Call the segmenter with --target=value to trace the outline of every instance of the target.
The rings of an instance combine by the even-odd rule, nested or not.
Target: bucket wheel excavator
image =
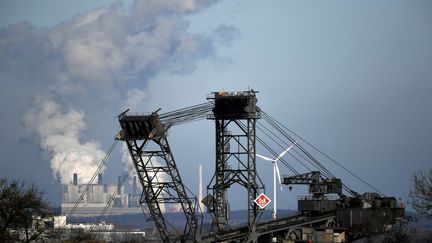
[[[142,188],[140,203],[146,207],[164,243],[175,242],[251,242],[279,242],[283,239],[300,239],[302,227],[308,226],[329,227],[328,222],[334,222],[331,227],[349,231],[356,224],[362,225],[372,218],[382,217],[382,222],[368,226],[368,232],[374,232],[383,225],[392,225],[398,217],[403,217],[404,209],[397,206],[396,199],[375,193],[357,194],[330,173],[330,171],[299,144],[289,152],[293,158],[308,168],[309,172],[300,174],[292,165],[281,158],[280,162],[293,172],[294,176],[285,176],[280,183],[287,185],[309,185],[310,198],[298,201],[299,210],[301,214],[266,222],[258,222],[262,212],[253,201],[259,193],[265,189],[256,169],[256,141],[275,156],[279,154],[260,137],[256,135],[256,128],[272,139],[280,146],[297,143],[297,139],[302,139],[305,143],[310,144],[284,126],[257,106],[256,91],[250,90],[237,92],[213,92],[208,97],[208,102],[165,113],[158,114],[159,110],[149,114],[132,114],[127,110],[118,116],[121,129],[115,139],[125,141]],[[168,130],[173,126],[201,119],[214,120],[216,129],[216,159],[214,176],[207,188],[209,193],[202,201],[213,219],[214,232],[203,236],[201,229],[203,214],[199,212],[196,197],[187,189],[182,180],[168,141]],[[235,183],[247,190],[247,226],[233,229],[229,226],[229,206],[227,190]],[[164,214],[165,208],[169,204],[180,209],[184,217],[184,226],[181,232],[168,230],[171,226]],[[339,200],[327,200],[324,194],[338,194]],[[258,122],[260,118],[269,124],[275,131]],[[347,197],[342,194],[343,189],[354,197]],[[275,138],[277,132],[281,137]],[[310,170],[313,166],[318,170]],[[293,133],[297,138],[290,137]]]

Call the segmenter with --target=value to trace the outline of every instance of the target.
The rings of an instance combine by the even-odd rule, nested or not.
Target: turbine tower
[[[258,154],[256,154],[256,156],[267,161],[269,161],[273,163],[273,189],[273,199],[274,205],[273,209],[272,218],[274,220],[276,220],[277,216],[277,203],[276,176],[278,177],[281,191],[282,189],[282,183],[280,175],[279,167],[277,163],[293,146],[297,143],[297,141],[291,145],[284,151],[280,154],[278,156],[276,159],[272,159]]]

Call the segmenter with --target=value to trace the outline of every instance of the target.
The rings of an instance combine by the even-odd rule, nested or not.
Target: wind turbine
[[[273,174],[274,178],[273,179],[274,187],[273,194],[274,198],[273,200],[274,204],[272,216],[273,220],[277,219],[276,218],[277,205],[276,196],[276,176],[277,176],[279,180],[280,188],[282,191],[282,187],[280,174],[279,167],[277,163],[277,161],[281,159],[297,142],[296,140],[292,145],[291,145],[284,151],[275,159],[273,159],[257,154],[255,155],[258,156],[260,158],[273,163]]]

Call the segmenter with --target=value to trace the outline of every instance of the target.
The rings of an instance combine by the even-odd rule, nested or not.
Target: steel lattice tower
[[[216,130],[216,158],[215,173],[210,183],[207,188],[209,196],[205,199],[209,211],[213,213],[214,217],[214,223],[219,230],[223,230],[227,220],[229,212],[229,203],[226,193],[228,188],[232,185],[236,183],[247,189],[248,219],[248,224],[252,239],[250,236],[251,241],[256,241],[255,230],[258,212],[258,208],[254,201],[258,194],[258,190],[263,189],[262,183],[257,174],[256,169],[256,160],[255,156],[256,152],[256,120],[260,118],[257,106],[256,91],[252,91],[211,93],[208,98],[214,105],[213,114],[208,118],[215,120]]]
[[[167,243],[179,240],[182,242],[200,242],[200,227],[197,215],[195,211],[196,205],[196,198],[188,196],[182,181],[169,145],[167,139],[167,129],[161,122],[156,112],[149,115],[129,115],[122,113],[119,117],[119,121],[122,128],[121,132],[117,135],[117,139],[125,141],[126,143],[143,189],[140,201],[141,204],[146,203],[157,228],[163,241]],[[180,204],[185,216],[185,227],[182,235],[183,239],[177,239],[171,235],[167,229],[167,223],[163,215],[161,205],[169,203]],[[156,165],[154,158],[158,158]]]

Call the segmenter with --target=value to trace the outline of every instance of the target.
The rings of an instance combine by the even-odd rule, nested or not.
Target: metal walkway
[[[294,229],[302,226],[311,225],[319,223],[325,223],[336,218],[336,213],[332,212],[318,216],[313,216],[297,215],[285,218],[261,223],[257,225],[257,231],[258,237],[278,232],[284,231],[288,232],[290,229]],[[240,241],[246,238],[249,233],[248,226],[240,228],[203,236],[202,241],[203,243],[210,242],[214,242],[231,241],[238,240]]]

